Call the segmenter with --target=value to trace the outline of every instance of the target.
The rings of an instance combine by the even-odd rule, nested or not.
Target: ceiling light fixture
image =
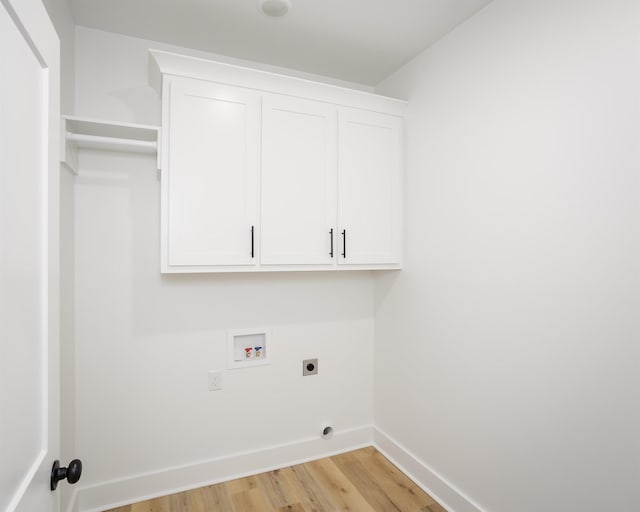
[[[258,0],[258,7],[261,13],[267,16],[272,17],[282,17],[286,15],[291,7],[291,0]]]

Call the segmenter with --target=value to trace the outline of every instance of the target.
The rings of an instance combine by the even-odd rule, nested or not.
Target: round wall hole
[[[329,426],[327,426],[323,428],[321,436],[324,439],[331,439],[333,435],[333,427]]]

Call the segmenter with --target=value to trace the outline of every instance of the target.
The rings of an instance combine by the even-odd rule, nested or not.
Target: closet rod
[[[157,143],[153,141],[120,138],[101,136],[90,135],[67,132],[66,135],[66,139],[71,142],[115,146],[120,146],[135,150],[152,153],[157,152]]]

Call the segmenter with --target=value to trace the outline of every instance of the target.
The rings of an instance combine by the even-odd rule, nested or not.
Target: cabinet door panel
[[[173,78],[170,82],[168,172],[163,181],[167,209],[168,266],[197,265],[253,265],[251,250],[252,242],[252,228],[255,224],[257,195],[257,181],[258,95],[251,91],[194,80]]]
[[[335,107],[323,103],[273,95],[263,97],[262,118],[261,214],[261,264],[330,264],[334,261],[330,255],[331,242],[330,229],[335,229],[336,207],[336,163],[337,123]]]
[[[345,108],[339,111],[339,150],[338,219],[340,234],[340,253],[339,264],[389,264],[400,263],[401,243],[402,121],[399,117]],[[341,255],[345,251],[344,240],[346,238],[346,256]]]

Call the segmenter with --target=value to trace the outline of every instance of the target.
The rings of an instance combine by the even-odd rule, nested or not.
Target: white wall
[[[364,426],[369,440],[373,414],[373,278],[370,272],[188,275],[161,275],[159,271],[159,181],[153,157],[112,152],[86,151],[81,154],[80,173],[75,186],[76,450],[86,466],[81,486],[81,509],[112,504],[133,496],[108,482],[240,453],[318,439],[324,422],[334,425],[336,436],[313,451],[318,455],[341,447],[340,434]],[[76,88],[77,114],[144,123],[159,121],[160,100],[146,83],[147,47],[162,45],[78,27],[77,32]],[[272,327],[273,361],[270,366],[226,371],[227,328]],[[207,371],[225,370],[223,391],[209,392]],[[303,358],[319,357],[319,376],[301,377]],[[192,484],[209,477],[201,473]],[[140,487],[136,492],[156,492]],[[255,459],[255,470],[264,462]]]
[[[637,1],[497,0],[381,84],[379,92],[408,97],[407,243],[405,271],[376,278],[375,425],[487,512],[637,510],[637,488],[640,477],[639,405],[640,391],[639,265],[640,203],[640,79],[638,26],[640,5]]]

